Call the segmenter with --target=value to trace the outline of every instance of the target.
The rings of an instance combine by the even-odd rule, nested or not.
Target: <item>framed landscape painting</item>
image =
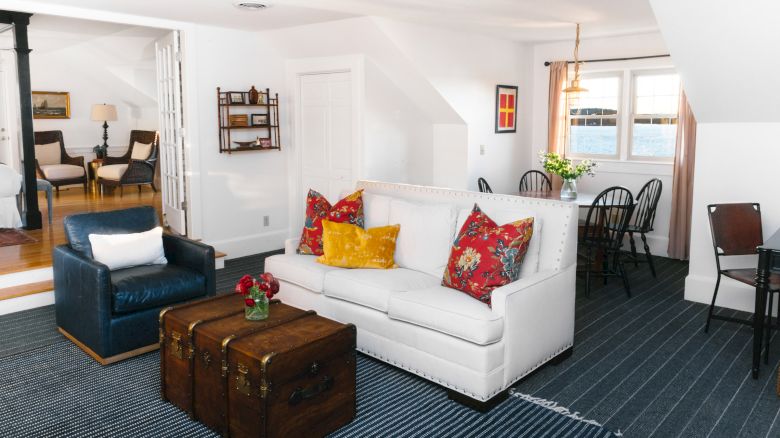
[[[70,111],[69,92],[36,91],[32,91],[33,119],[70,119]]]
[[[496,90],[495,125],[495,133],[512,133],[516,132],[517,102],[518,86],[497,85]]]

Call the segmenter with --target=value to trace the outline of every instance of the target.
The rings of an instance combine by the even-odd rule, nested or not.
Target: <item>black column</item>
[[[26,213],[26,229],[40,229],[42,225],[41,213],[38,206],[37,181],[35,162],[34,134],[32,110],[29,52],[27,28],[31,14],[14,12],[0,11],[0,22],[14,23],[14,32],[20,102],[20,112],[23,155],[24,186]]]

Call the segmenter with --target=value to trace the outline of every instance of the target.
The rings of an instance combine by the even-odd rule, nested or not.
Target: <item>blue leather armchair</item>
[[[159,225],[155,209],[151,207],[140,207],[122,210],[74,215],[65,218],[64,226],[68,244],[54,248],[53,259],[56,322],[60,331],[99,362],[104,365],[153,350],[158,347],[159,325],[158,319],[161,309],[185,301],[214,295],[216,286],[214,249],[210,246],[172,235],[163,235],[163,245],[168,264],[140,266],[110,271],[107,266],[94,260],[88,236],[92,234],[120,234],[147,231]]]

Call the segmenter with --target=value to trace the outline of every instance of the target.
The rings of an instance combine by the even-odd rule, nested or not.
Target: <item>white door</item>
[[[174,31],[155,42],[157,74],[160,144],[160,159],[163,218],[170,230],[182,235],[186,234],[186,205],[184,176],[182,95],[181,76],[181,56],[179,31]]]
[[[296,198],[301,200],[302,204],[300,208],[305,208],[304,201],[309,188],[313,189],[321,193],[332,203],[336,202],[342,192],[353,188],[353,149],[352,80],[350,72],[335,72],[337,73],[309,74],[300,76],[299,91],[299,125],[296,131],[299,135],[300,157],[300,192]],[[303,214],[295,215],[302,220]]]
[[[21,153],[17,136],[18,131],[17,126],[17,118],[11,115],[19,113],[18,106],[18,85],[16,79],[15,54],[12,50],[0,49],[0,161],[14,168],[17,172],[22,173],[21,164]]]

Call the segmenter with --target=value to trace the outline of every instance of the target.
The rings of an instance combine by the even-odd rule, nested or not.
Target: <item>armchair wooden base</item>
[[[108,365],[133,357],[159,349],[159,343],[157,343],[106,358],[100,356],[88,347],[62,328],[58,327],[58,331],[95,360],[102,365]]]

